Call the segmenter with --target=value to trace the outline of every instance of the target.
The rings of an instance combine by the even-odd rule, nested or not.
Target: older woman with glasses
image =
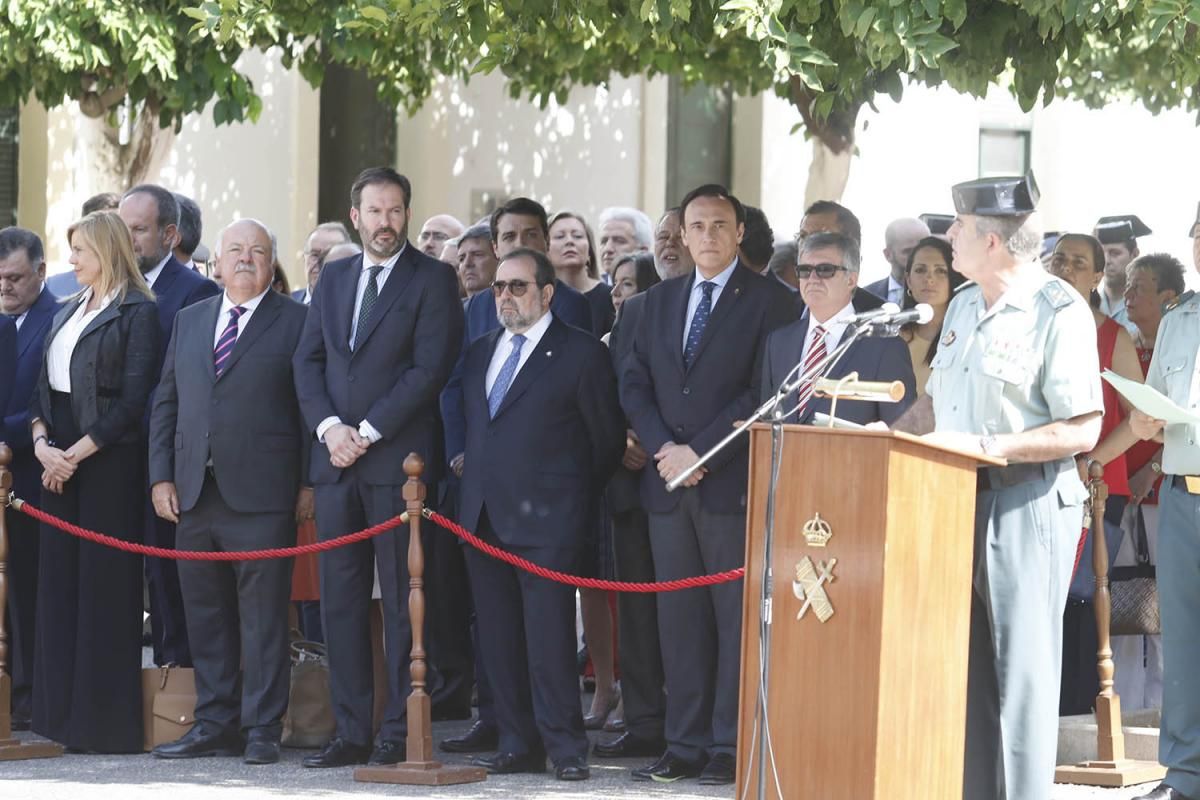
[[[92,212],[68,228],[72,265],[83,291],[64,302],[46,339],[42,368],[30,409],[35,455],[44,468],[42,502],[46,511],[67,521],[124,540],[140,540],[145,502],[143,419],[148,398],[157,380],[156,368],[161,334],[154,298],[137,265],[130,232],[116,212]],[[77,751],[141,753],[143,744],[141,697],[142,558],[69,536],[42,525],[35,662],[33,731]]]

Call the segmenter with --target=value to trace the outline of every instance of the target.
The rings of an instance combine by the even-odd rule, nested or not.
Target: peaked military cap
[[[921,213],[918,218],[927,225],[930,231],[931,235],[943,235],[947,233],[954,220],[954,215],[931,213]]]
[[[1095,225],[1095,236],[1103,244],[1114,244],[1126,242],[1152,233],[1151,229],[1135,215],[1117,215],[1101,217]]]
[[[951,188],[957,213],[982,216],[1018,216],[1028,214],[1034,211],[1040,198],[1040,193],[1032,173],[1023,176],[1011,177],[983,178],[958,184]]]

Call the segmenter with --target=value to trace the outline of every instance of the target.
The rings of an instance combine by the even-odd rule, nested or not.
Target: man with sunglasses
[[[680,489],[668,493],[666,483],[683,474],[756,407],[764,346],[769,332],[796,318],[792,295],[776,281],[740,266],[737,249],[744,235],[745,207],[722,186],[706,185],[689,192],[681,204],[684,243],[696,263],[694,272],[654,285],[647,293],[632,350],[622,366],[621,403],[646,452],[654,457],[642,471],[641,496],[647,512],[656,580],[667,580],[717,572],[739,566],[744,560],[748,449],[743,437],[685,480]],[[657,762],[632,772],[634,780],[666,782],[697,776],[707,785],[728,784],[734,781],[740,654],[742,581],[712,587],[658,595],[658,613],[666,687],[665,751]]]
[[[762,376],[762,401],[770,398],[798,364],[815,367],[851,333],[847,320],[855,314],[852,299],[859,278],[860,254],[857,242],[841,233],[816,233],[801,240],[795,270],[806,309],[800,319],[772,333],[768,338]],[[871,401],[841,401],[836,409],[838,418],[863,424],[881,420],[890,425],[895,422],[916,398],[915,378],[907,345],[897,337],[867,337],[854,342],[830,370],[819,373],[838,379],[856,371],[861,381],[901,381],[905,388],[905,396],[898,404]],[[816,412],[829,413],[831,400],[812,396],[812,381],[807,381],[783,402],[787,422],[805,424],[811,422]]]
[[[548,258],[540,251],[518,247],[500,262],[491,293],[502,327],[476,340],[468,349],[462,370],[466,417],[465,464],[461,485],[460,522],[486,541],[550,569],[573,572],[583,556],[601,487],[614,472],[625,449],[625,421],[617,397],[616,378],[606,347],[588,333],[563,323],[551,312],[555,275]],[[468,548],[466,555],[483,658],[487,665],[498,738],[496,755],[478,760],[493,773],[544,772],[548,755],[559,780],[574,781],[588,779],[587,750],[575,664],[575,591],[570,587],[538,577]]]

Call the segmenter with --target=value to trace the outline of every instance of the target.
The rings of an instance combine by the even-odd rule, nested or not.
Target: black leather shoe
[[[733,755],[722,753],[714,755],[699,775],[699,784],[704,785],[727,785],[734,783],[736,766]]]
[[[31,728],[31,719],[27,717],[19,717],[14,715],[11,720],[11,730],[15,732],[18,731],[29,731]]]
[[[673,782],[683,778],[697,777],[702,770],[702,764],[687,761],[678,757],[668,750],[655,762],[644,767],[632,770],[630,775],[634,781]]]
[[[439,749],[445,752],[460,753],[478,753],[495,751],[499,743],[498,729],[494,725],[477,720],[464,735],[443,740],[438,745]]]
[[[541,773],[546,771],[546,761],[544,753],[538,752],[520,755],[509,753],[499,753],[489,757],[480,757],[474,760],[477,765],[485,767],[490,774]]]
[[[154,747],[151,752],[155,757],[167,759],[181,759],[214,756],[237,756],[242,754],[244,744],[239,735],[227,732],[215,733],[206,732],[202,725],[196,724],[180,739]]]
[[[381,740],[376,743],[367,763],[372,766],[394,765],[404,760],[404,748],[401,742],[390,740]]]
[[[555,776],[557,780],[564,781],[582,781],[590,778],[590,771],[584,759],[576,757],[567,758],[555,764]]]
[[[664,752],[666,745],[663,740],[648,740],[637,737],[629,731],[608,742],[598,741],[594,746],[593,751],[596,756],[604,758],[621,758],[634,757],[645,758],[658,756]]]
[[[369,752],[366,746],[356,745],[338,737],[333,737],[319,753],[305,757],[301,763],[303,767],[312,768],[330,768],[367,763]]]
[[[1192,800],[1192,799],[1162,782],[1154,789],[1148,793],[1133,798],[1133,800]]]
[[[280,743],[278,737],[267,734],[256,734],[252,732],[246,745],[243,757],[243,762],[250,765],[261,765],[277,763],[280,758]]]

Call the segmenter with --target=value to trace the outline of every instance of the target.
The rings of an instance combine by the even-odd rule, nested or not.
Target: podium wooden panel
[[[774,763],[783,799],[795,800],[959,800],[961,796],[977,458],[927,444],[917,438],[897,433],[785,426],[772,562],[774,581],[767,711]],[[759,631],[766,500],[771,464],[771,427],[758,424],[751,429],[749,502],[739,716],[737,797],[757,797],[759,735],[752,750],[759,672]],[[811,608],[798,620],[802,604],[793,589],[798,563],[807,556],[818,570],[834,558],[833,579],[822,585],[835,612],[822,624]],[[818,513],[833,534],[824,548],[807,543],[803,529]],[[765,798],[779,798],[769,752]]]

